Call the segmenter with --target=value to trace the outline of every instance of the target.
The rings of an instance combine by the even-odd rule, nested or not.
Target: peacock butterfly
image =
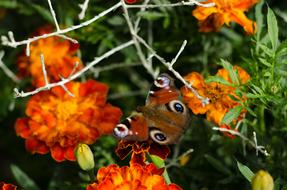
[[[177,142],[179,138],[183,133],[185,129],[189,124],[190,118],[189,111],[188,109],[181,100],[181,96],[174,83],[174,79],[167,74],[163,73],[157,77],[152,86],[147,97],[145,105],[137,108],[137,112],[124,120],[119,124],[115,127],[113,131],[115,136],[120,139],[131,141],[153,141],[157,143],[162,145],[173,144]]]

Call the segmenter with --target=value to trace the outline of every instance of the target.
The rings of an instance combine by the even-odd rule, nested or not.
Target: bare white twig
[[[69,76],[67,77],[69,78],[74,74],[76,70],[79,65],[79,62],[76,62]]]
[[[60,31],[60,28],[57,20],[56,15],[51,3],[51,0],[47,0],[49,5],[50,11],[52,15],[54,21],[57,31]]]
[[[173,58],[169,65],[171,67],[173,67],[173,65],[177,60],[184,49],[187,44],[187,40],[184,40],[184,41],[180,49],[175,57],[176,58]]]
[[[253,147],[256,149],[256,154],[258,154],[258,151],[265,155],[265,156],[269,156],[270,155],[267,151],[264,146],[258,146],[257,143],[257,138],[255,142],[252,141],[243,135],[239,132],[234,130],[227,129],[225,128],[213,127],[212,129],[216,131],[226,132],[232,135],[234,135],[240,137],[243,141],[247,142]],[[256,139],[256,134],[255,137]]]
[[[206,4],[198,2],[199,1],[194,0],[191,0],[187,1],[182,1],[177,3],[163,4],[156,5],[152,4],[148,5],[126,5],[128,9],[129,8],[143,8],[148,9],[153,8],[170,7],[187,6],[192,6],[196,5],[204,7],[211,7],[215,6],[215,3],[206,3]]]
[[[66,86],[64,85],[66,84],[62,84],[60,85],[69,96],[74,97],[76,96],[71,92],[70,92]]]
[[[15,97],[25,97],[36,94],[37,93],[41,91],[49,90],[50,89],[57,86],[61,86],[73,80],[80,76],[91,68],[95,65],[102,61],[104,59],[125,48],[129,46],[134,44],[134,41],[132,40],[129,41],[116,47],[105,53],[101,56],[94,59],[94,61],[93,61],[88,64],[82,69],[71,76],[67,78],[62,78],[62,80],[58,82],[53,83],[49,83],[49,84],[39,88],[35,89],[34,91],[26,92],[21,91],[21,92],[16,88],[14,89]]]
[[[61,29],[58,31],[47,34],[43,34],[43,35],[30,38],[29,38],[25,40],[16,42],[14,39],[13,34],[10,30],[8,33],[8,38],[5,36],[1,36],[2,45],[9,46],[15,48],[18,46],[23,45],[27,45],[27,44],[35,41],[40,39],[47,38],[53,36],[64,34],[78,29],[86,26],[89,25],[94,22],[100,18],[104,17],[104,16],[118,8],[122,5],[122,2],[118,2],[118,3],[107,9],[99,14],[95,16],[91,19],[84,22],[78,25],[75,25],[65,29]]]
[[[5,52],[4,51],[0,51],[0,67],[6,75],[16,83],[19,83],[20,81],[18,77],[4,64],[2,60],[4,56]]]
[[[141,42],[154,56],[155,57],[173,73],[175,77],[181,81],[189,90],[191,90],[194,95],[200,100],[201,100],[202,104],[205,105],[209,104],[209,99],[205,97],[200,96],[196,90],[191,86],[193,85],[184,80],[182,76],[175,70],[173,69],[173,65],[176,61],[178,57],[183,50],[186,44],[185,40],[176,56],[173,60],[173,64],[169,63],[170,62],[165,61],[165,59],[158,55],[154,49],[148,45],[144,39],[137,35],[134,36]]]
[[[174,154],[171,160],[169,160],[169,162],[166,166],[166,168],[168,168],[172,166],[177,166],[179,165],[178,162],[179,161],[181,157],[186,156],[187,156],[193,152],[194,152],[194,149],[190,148],[192,149],[189,149],[183,153],[184,154],[179,155],[179,150],[175,149],[177,152],[175,153]]]
[[[134,42],[135,47],[137,51],[137,53],[142,64],[146,69],[153,77],[154,78],[156,78],[158,74],[158,72],[155,72],[157,71],[153,69],[152,65],[148,63],[141,47],[139,42],[138,41],[135,36],[136,36],[138,31],[136,31],[133,25],[128,12],[127,5],[126,5],[124,0],[121,0],[122,5],[124,13],[124,16],[127,22],[130,32],[132,36],[132,38]]]
[[[57,34],[59,35],[54,35],[70,41],[75,44],[79,43],[78,42],[77,40],[69,37],[65,35]]]
[[[41,52],[40,57],[40,59],[42,67],[42,71],[44,76],[45,85],[48,86],[49,86],[49,81],[48,80],[46,68],[45,67],[44,56]]]
[[[79,15],[78,16],[81,21],[85,16],[86,11],[88,7],[89,0],[85,0],[83,4],[79,4],[79,7],[82,9]]]
[[[30,43],[27,43],[26,48],[26,56],[29,57],[30,55]]]

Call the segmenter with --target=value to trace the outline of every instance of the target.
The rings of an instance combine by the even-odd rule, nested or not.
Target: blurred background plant
[[[192,122],[179,144],[170,146],[172,151],[166,164],[172,182],[176,183],[184,189],[252,189],[249,181],[244,179],[243,165],[238,167],[237,160],[253,171],[264,169],[268,171],[274,179],[275,189],[287,189],[287,150],[285,145],[287,141],[287,40],[287,25],[286,2],[280,1],[262,1],[247,13],[248,17],[257,22],[257,33],[249,36],[245,34],[243,28],[233,23],[229,26],[223,26],[218,32],[202,33],[198,31],[197,20],[191,15],[194,8],[189,6],[169,7],[162,7],[141,12],[136,9],[130,9],[131,19],[141,18],[140,35],[163,57],[167,60],[171,60],[177,53],[183,41],[187,40],[187,44],[174,67],[183,77],[193,71],[199,72],[206,78],[215,74],[224,64],[239,65],[250,75],[250,81],[242,88],[238,89],[236,93],[239,97],[246,96],[247,100],[242,105],[247,111],[238,131],[253,142],[253,132],[256,131],[256,143],[264,146],[270,155],[257,154],[257,150],[246,141],[239,137],[229,138],[214,130],[214,124],[208,121],[201,115],[192,115]],[[27,102],[30,97],[14,99],[13,92],[14,87],[27,91],[31,91],[31,78],[26,77],[17,82],[12,80],[0,69],[0,102],[0,135],[1,139],[0,148],[0,181],[17,184],[25,189],[85,189],[89,178],[87,173],[80,171],[79,166],[74,162],[67,161],[58,163],[48,155],[32,154],[25,150],[24,140],[16,136],[14,126],[17,118],[24,116]],[[106,83],[110,87],[108,101],[122,110],[124,116],[128,116],[138,105],[144,105],[145,99],[153,79],[142,66],[134,47],[128,47],[117,54],[105,59],[78,80],[83,81],[90,78]],[[109,50],[131,39],[130,31],[123,16],[123,9],[117,9],[108,15],[85,27],[68,33],[68,36],[78,40],[80,46],[76,54],[82,61],[84,65]],[[7,35],[8,31],[13,31],[15,38],[19,40],[27,39],[40,27],[54,23],[47,1],[23,0],[0,0],[0,35]],[[117,2],[97,0],[90,1],[84,19],[80,20],[77,15],[81,12],[79,5],[82,1],[61,0],[52,2],[61,28],[72,26],[90,19],[115,4]],[[112,136],[103,136],[91,146],[95,159],[95,169],[112,164],[126,165],[130,159],[120,160],[114,152],[117,142]],[[6,51],[2,60],[14,73],[18,73],[17,59],[26,47],[10,48],[0,44],[0,50]],[[154,67],[159,67],[161,72],[168,71],[159,61],[153,58]],[[156,0],[152,2],[158,5],[171,2],[166,0]],[[229,112],[231,122],[239,113]],[[181,155],[189,150],[190,154]]]

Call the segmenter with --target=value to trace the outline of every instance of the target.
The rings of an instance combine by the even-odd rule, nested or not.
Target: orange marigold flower
[[[163,171],[161,170],[159,171],[154,164],[151,164],[143,166],[139,164],[133,164],[129,167],[127,166],[120,167],[116,165],[111,165],[107,167],[104,167],[99,170],[97,174],[97,182],[90,184],[86,187],[86,190],[154,190],[180,190],[181,188],[175,184],[171,184],[167,185],[164,179],[161,175]]]
[[[93,80],[90,80],[83,83],[77,82],[71,82],[66,85],[67,89],[75,96],[71,97],[62,87],[56,87],[49,91],[43,91],[33,96],[29,101],[27,105],[26,112],[27,117],[18,119],[15,126],[17,134],[26,140],[26,146],[27,150],[33,153],[37,153],[44,154],[50,151],[53,158],[57,161],[69,160],[74,161],[75,159],[74,150],[79,143],[92,144],[99,136],[112,133],[113,129],[118,122],[122,114],[121,110],[105,102],[108,91],[107,85]]]
[[[8,184],[4,182],[0,182],[0,190],[17,190],[17,187],[16,186],[12,184]]]
[[[236,0],[207,0],[206,3],[214,2],[216,6],[206,8],[199,5],[192,13],[199,21],[199,25],[200,27],[199,31],[204,32],[218,31],[224,23],[228,25],[232,22],[235,22],[243,27],[247,34],[251,34],[255,33],[256,29],[256,23],[248,19],[244,13],[246,11],[252,7],[255,4],[259,2],[259,0],[244,0],[240,1]]]
[[[159,156],[160,158],[165,159],[166,159],[170,152],[170,150],[168,146],[164,145],[160,145],[157,143],[142,142],[132,141],[125,141],[121,140],[118,144],[118,145],[115,152],[119,157],[122,160],[131,153],[132,153],[131,159],[130,163],[137,163],[143,165],[145,165],[146,157],[146,153]]]
[[[209,99],[210,103],[204,106],[201,101],[188,89],[184,86],[181,90],[183,95],[184,101],[188,103],[189,108],[191,109],[194,114],[206,114],[208,120],[220,125],[218,126],[222,125],[221,121],[225,114],[231,109],[235,107],[240,105],[240,103],[230,98],[230,94],[241,101],[245,101],[246,99],[245,97],[239,98],[235,93],[236,87],[232,86],[228,86],[217,82],[213,82],[207,83],[205,82],[203,77],[199,73],[193,72],[188,75],[184,78],[191,83],[193,87],[200,95]],[[234,66],[233,69],[238,72],[238,77],[240,84],[244,84],[248,81],[250,77],[248,73],[244,70],[238,66]],[[232,81],[227,70],[225,69],[219,69],[216,75],[224,79],[232,85]],[[246,110],[242,110],[240,118],[242,118]],[[227,128],[227,125],[222,127]]]
[[[24,50],[18,58],[17,63],[19,70],[19,75],[23,77],[26,76],[31,76],[33,85],[40,87],[45,85],[44,76],[42,70],[40,55],[43,54],[44,58],[45,67],[47,72],[47,77],[49,82],[54,82],[59,81],[61,76],[64,77],[68,77],[71,73],[75,67],[76,63],[79,63],[77,67],[76,66],[76,71],[82,69],[83,65],[80,60],[75,54],[79,47],[79,45],[63,39],[59,37],[54,36],[49,38],[40,39],[30,44],[30,55],[28,58]],[[51,26],[46,26],[39,29],[35,32],[33,36],[37,36],[49,33],[53,31]]]

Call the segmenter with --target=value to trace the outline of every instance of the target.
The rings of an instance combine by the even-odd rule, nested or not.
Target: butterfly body
[[[152,140],[160,144],[172,144],[177,142],[179,138],[183,133],[185,129],[189,124],[189,112],[185,105],[181,102],[180,98],[180,94],[176,88],[174,84],[173,78],[166,74],[161,74],[154,82],[152,86],[146,101],[146,105],[137,107],[137,113],[125,119],[122,123],[117,125],[114,131],[115,136],[121,139],[127,140],[144,141]]]

